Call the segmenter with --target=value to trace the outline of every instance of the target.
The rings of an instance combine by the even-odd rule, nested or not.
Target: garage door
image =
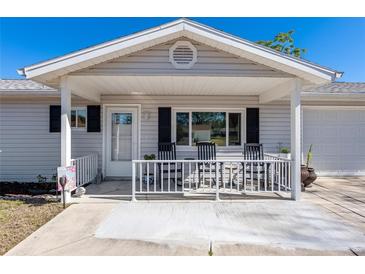
[[[365,109],[354,110],[342,109],[311,109],[304,109],[303,118],[303,149],[305,157],[311,143],[313,146],[313,159],[312,164],[316,169],[320,175],[324,176],[329,175],[365,175]]]

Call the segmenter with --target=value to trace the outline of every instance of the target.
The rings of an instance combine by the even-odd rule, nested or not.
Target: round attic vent
[[[178,41],[170,48],[169,53],[169,59],[176,69],[189,69],[196,63],[197,59],[197,49],[188,41]]]

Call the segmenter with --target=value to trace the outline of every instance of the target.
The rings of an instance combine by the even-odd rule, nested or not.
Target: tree
[[[269,47],[280,52],[300,58],[302,55],[306,53],[306,49],[297,47],[295,47],[294,42],[293,35],[295,31],[291,30],[287,32],[281,32],[276,35],[273,40],[263,40],[257,41],[257,43],[264,46]]]

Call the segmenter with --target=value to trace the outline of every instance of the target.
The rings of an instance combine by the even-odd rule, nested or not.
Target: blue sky
[[[5,79],[21,78],[16,74],[16,69],[55,57],[93,45],[152,27],[168,22],[177,18],[1,18],[0,31],[0,78]],[[316,63],[341,71],[346,72],[340,81],[348,81],[365,82],[365,18],[189,18],[191,19],[221,30],[252,41],[272,39],[278,32],[283,32],[293,29],[297,32],[294,35],[296,46],[306,48],[308,52],[304,58]]]

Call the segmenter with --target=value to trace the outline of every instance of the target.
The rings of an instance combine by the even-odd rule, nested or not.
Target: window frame
[[[85,106],[76,106],[78,107],[73,107],[71,108],[71,112],[74,111],[76,111],[76,126],[71,126],[71,128],[72,130],[85,131],[87,130],[87,107]],[[78,111],[80,110],[84,110],[86,115],[85,118],[85,127],[79,127],[78,125],[78,121],[77,116],[78,118]],[[70,115],[70,125],[71,123],[71,119],[72,119]]]
[[[196,149],[196,146],[193,146],[192,137],[192,112],[226,112],[226,146],[217,146],[217,150],[231,150],[235,148],[242,148],[246,140],[246,108],[199,108],[173,107],[172,110],[172,123],[171,130],[172,142],[176,142],[176,114],[180,112],[189,113],[189,145],[180,145],[176,144],[176,147],[181,150],[187,150]],[[241,145],[229,145],[229,113],[241,113]]]

